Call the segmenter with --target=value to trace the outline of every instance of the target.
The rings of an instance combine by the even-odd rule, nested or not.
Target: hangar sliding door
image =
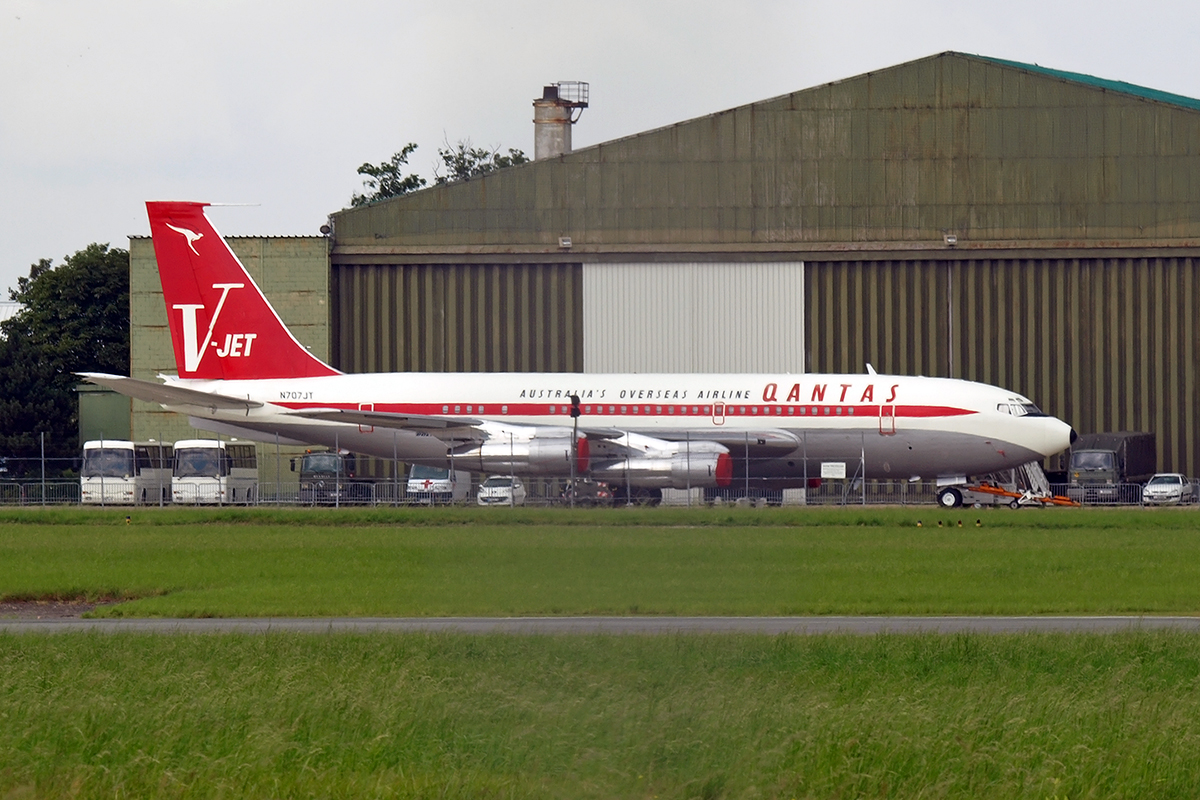
[[[591,373],[739,373],[772,372],[798,373],[804,371],[804,266],[802,262],[746,262],[738,263],[616,263],[583,265],[584,371]]]

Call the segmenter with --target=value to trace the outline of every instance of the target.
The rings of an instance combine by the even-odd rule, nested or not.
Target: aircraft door
[[[725,412],[726,408],[724,402],[718,402],[713,404],[712,409],[712,419],[714,425],[723,425],[725,422]]]
[[[896,431],[895,418],[895,404],[881,404],[880,408],[879,425],[879,433],[886,436],[895,435]]]
[[[359,431],[365,433],[372,433],[374,430],[374,426],[359,424]],[[363,403],[359,404],[359,411],[373,411],[373,403]]]

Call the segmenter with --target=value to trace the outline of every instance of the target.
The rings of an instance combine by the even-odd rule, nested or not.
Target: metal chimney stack
[[[571,128],[578,120],[584,108],[588,107],[589,84],[585,82],[561,81],[544,87],[542,98],[533,100],[535,132],[534,161],[571,153]]]

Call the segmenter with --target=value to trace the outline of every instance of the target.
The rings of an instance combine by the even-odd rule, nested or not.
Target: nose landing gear
[[[952,508],[961,507],[963,500],[963,496],[960,490],[953,487],[946,487],[939,492],[937,497],[939,505],[944,508]]]

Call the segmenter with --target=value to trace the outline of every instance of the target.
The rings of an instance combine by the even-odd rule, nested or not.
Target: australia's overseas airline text
[[[786,402],[850,402],[867,403],[872,402],[895,403],[900,384],[893,384],[879,388],[877,399],[875,383],[867,384],[860,388],[851,383],[815,383],[806,398],[799,382],[788,387],[772,382],[765,385],[760,394],[744,389],[731,390],[647,389],[621,389],[611,391],[614,399],[635,401],[650,400],[666,400]],[[569,401],[573,397],[578,397],[582,402],[607,399],[611,390],[604,388],[583,389],[521,389],[516,399]],[[314,391],[281,390],[278,399],[282,401],[314,401]]]

